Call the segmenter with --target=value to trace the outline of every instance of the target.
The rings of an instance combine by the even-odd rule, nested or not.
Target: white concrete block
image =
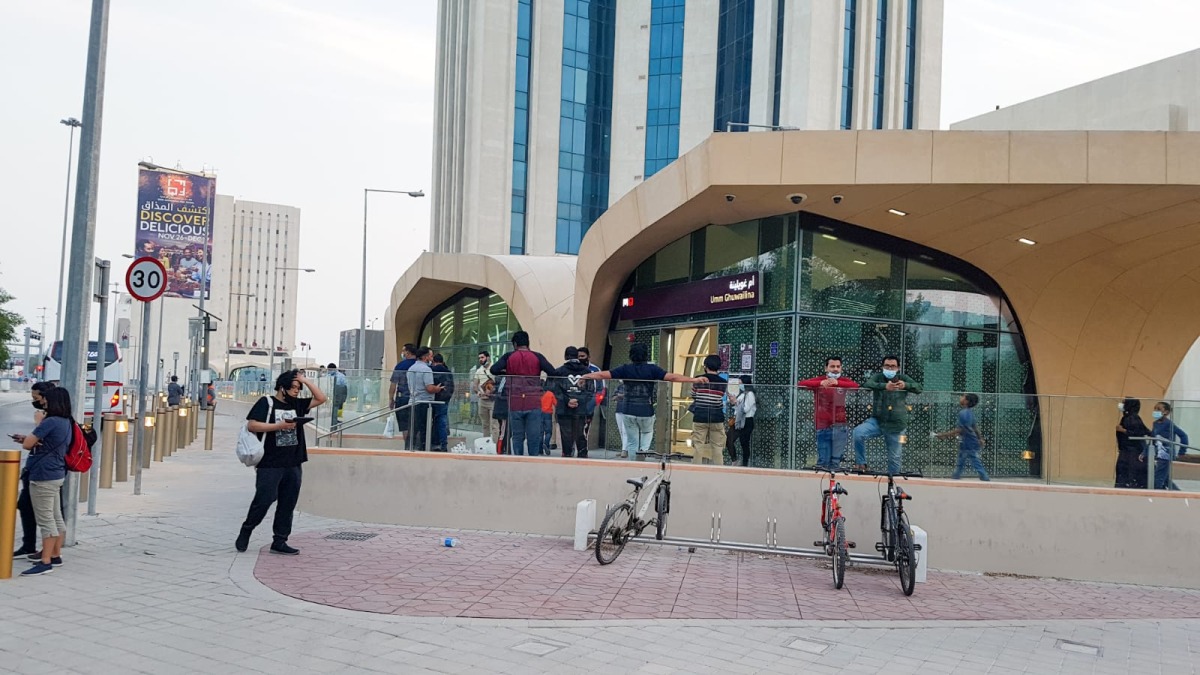
[[[574,545],[574,550],[579,551],[587,550],[588,545],[588,534],[596,528],[596,501],[593,499],[586,499],[577,503]]]
[[[921,528],[914,525],[911,526],[913,541],[920,549],[917,553],[917,564],[915,578],[916,583],[925,583],[927,579],[927,562],[929,549],[927,532]]]

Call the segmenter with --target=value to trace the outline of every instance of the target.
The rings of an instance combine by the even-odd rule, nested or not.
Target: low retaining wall
[[[912,522],[930,533],[929,564],[932,568],[1115,582],[1200,588],[1200,494],[940,480],[911,480],[904,485],[915,498],[907,504]],[[656,465],[634,462],[321,449],[310,449],[299,509],[319,515],[365,522],[560,535],[573,534],[577,501],[596,498],[600,519],[606,504],[622,500],[628,491],[624,479],[654,472]],[[778,519],[779,545],[809,547],[819,537],[820,477],[812,473],[678,464],[674,466],[669,531],[674,536],[708,538],[712,513],[721,512],[723,541],[764,542],[767,517]],[[879,535],[879,496],[884,487],[871,477],[847,476],[841,481],[850,494],[842,500],[850,535],[861,553],[871,553]]]

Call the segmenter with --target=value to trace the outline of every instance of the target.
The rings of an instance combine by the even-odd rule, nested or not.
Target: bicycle
[[[854,542],[847,542],[845,531],[845,519],[841,512],[839,496],[849,494],[836,479],[837,472],[848,473],[848,470],[818,466],[813,468],[817,473],[829,473],[829,484],[822,492],[822,502],[820,522],[824,532],[824,538],[814,542],[814,546],[822,548],[824,552],[832,558],[833,581],[835,589],[841,589],[844,584],[845,570],[849,560],[849,549],[855,547]]]
[[[652,524],[656,526],[656,539],[662,540],[665,536],[670,500],[670,476],[669,465],[672,459],[688,459],[687,455],[676,453],[665,454],[649,452],[638,452],[642,456],[652,456],[660,458],[660,468],[656,476],[626,479],[626,483],[633,485],[633,491],[624,501],[609,508],[601,524],[596,540],[595,555],[599,564],[606,565],[614,562],[623,550],[627,542]],[[649,520],[645,518],[652,500],[655,506],[655,517]],[[638,501],[643,491],[654,496],[653,500],[646,498],[638,509]]]
[[[922,548],[913,542],[912,531],[903,503],[913,498],[894,482],[895,477],[921,477],[921,473],[903,473],[893,474],[889,472],[887,476],[887,492],[881,496],[881,529],[883,541],[876,543],[876,551],[880,552],[886,561],[894,563],[898,572],[904,596],[911,596],[914,590],[915,572],[918,560],[917,553]],[[886,474],[872,474],[882,476]]]

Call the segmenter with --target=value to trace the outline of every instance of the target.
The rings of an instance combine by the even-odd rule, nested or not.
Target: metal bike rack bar
[[[776,531],[777,521],[769,518],[768,538],[772,545],[766,545],[732,542],[722,542],[715,538],[719,533],[719,514],[715,513],[712,516],[712,532],[714,537],[707,540],[695,538],[669,537],[659,540],[653,537],[637,536],[628,541],[634,543],[707,549],[779,555],[802,558],[821,559],[831,558],[823,550],[786,547],[778,547]],[[856,565],[868,565],[892,568],[895,564],[875,556],[851,553],[850,562]],[[597,536],[596,531],[588,534],[588,541],[593,543]]]

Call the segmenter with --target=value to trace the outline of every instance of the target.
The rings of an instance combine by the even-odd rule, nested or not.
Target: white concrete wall
[[[693,0],[688,2],[685,14],[683,68],[681,90],[681,116],[679,150],[680,157],[707,138],[713,131],[717,53],[719,0]]]
[[[1132,491],[947,481],[910,481],[905,487],[915,498],[906,504],[912,523],[928,531],[930,568],[1200,588],[1200,520],[1194,516],[1196,493],[1155,494],[1153,500]],[[368,522],[565,535],[573,533],[576,502],[594,497],[599,511],[627,495],[626,479],[654,471],[648,463],[311,449],[299,509],[319,515]],[[808,548],[819,535],[820,479],[816,474],[767,470],[678,466],[674,469],[669,533],[675,536],[708,538],[712,512],[722,513],[722,541],[763,542],[767,517],[778,519],[779,545]],[[850,538],[858,543],[858,552],[870,554],[879,534],[879,504],[875,480],[848,476],[842,480],[850,494],[843,500]]]
[[[613,203],[642,181],[644,171],[648,92],[651,3],[619,2],[616,9],[615,53],[609,191],[609,205]]]
[[[526,252],[531,255],[554,255],[556,234],[559,134],[561,111],[561,97],[564,8],[562,0],[537,0],[534,4],[533,23],[533,70],[531,74],[530,147],[530,163],[528,170],[526,228]],[[503,250],[478,250],[479,253],[506,255],[510,253],[506,245]]]

